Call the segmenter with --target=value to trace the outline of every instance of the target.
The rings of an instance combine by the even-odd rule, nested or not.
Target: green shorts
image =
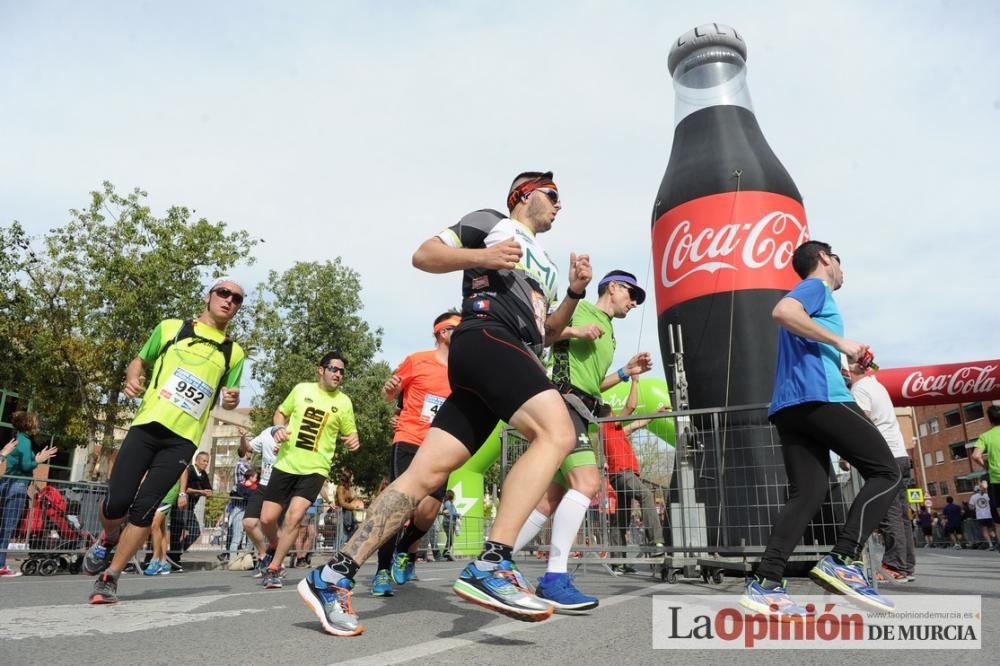
[[[574,469],[591,465],[596,466],[595,441],[597,429],[572,406],[567,405],[576,436],[576,444],[573,450],[563,461],[553,478],[553,482],[565,488],[571,487],[565,475]]]

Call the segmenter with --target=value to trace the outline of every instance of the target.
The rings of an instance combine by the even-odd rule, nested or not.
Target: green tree
[[[382,399],[381,387],[391,371],[388,365],[373,359],[381,347],[382,329],[373,330],[360,315],[362,306],[360,276],[338,257],[334,261],[297,263],[282,274],[271,270],[266,282],[258,287],[258,299],[254,307],[251,339],[255,352],[252,374],[263,390],[255,403],[254,428],[258,430],[270,425],[273,412],[297,383],[317,380],[318,361],[327,352],[337,350],[345,356],[348,366],[342,389],[353,401],[362,448],[353,454],[340,447],[334,463],[336,471],[348,466],[354,473],[356,486],[373,490],[389,467],[391,432],[388,421],[393,407]]]
[[[145,202],[148,193],[136,188],[126,195],[118,194],[111,183],[105,182],[101,190],[92,192],[87,208],[70,210],[70,221],[45,235],[40,250],[24,249],[15,279],[22,303],[10,309],[24,320],[16,336],[26,351],[17,368],[20,392],[30,395],[48,430],[59,435],[62,442],[80,444],[97,437],[105,447],[113,445],[114,427],[123,425],[133,409],[120,391],[126,367],[157,323],[166,318],[196,316],[202,307],[206,280],[223,275],[239,263],[253,264],[252,249],[258,242],[243,231],[230,231],[225,223],[193,218],[194,210],[179,206],[170,207],[162,217],[155,216]]]

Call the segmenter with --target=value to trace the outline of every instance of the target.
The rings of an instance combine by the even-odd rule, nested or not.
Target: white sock
[[[535,537],[547,523],[549,517],[535,509],[534,509],[522,527],[517,537],[512,552],[517,553]]]
[[[553,515],[551,543],[547,572],[556,573],[566,573],[570,551],[590,505],[591,499],[574,489],[570,489],[565,494]]]

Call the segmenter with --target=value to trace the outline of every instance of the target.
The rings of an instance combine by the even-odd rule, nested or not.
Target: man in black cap
[[[615,269],[599,281],[597,303],[581,301],[577,306],[570,326],[566,327],[554,347],[553,380],[569,405],[571,418],[576,422],[576,432],[585,433],[602,403],[601,393],[648,370],[653,366],[649,352],[636,353],[622,368],[610,372],[616,349],[612,320],[625,317],[631,310],[644,302],[645,294],[632,273]],[[600,488],[600,479],[594,450],[589,436],[580,436],[570,454],[564,460],[545,495],[522,527],[515,543],[515,552],[529,543],[552,517],[551,545],[546,575],[540,578],[535,594],[561,610],[585,610],[598,606],[598,599],[584,594],[576,589],[568,572],[569,553],[592,499]]]

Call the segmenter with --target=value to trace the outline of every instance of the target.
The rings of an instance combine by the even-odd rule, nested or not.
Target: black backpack
[[[172,345],[181,340],[188,339],[194,339],[196,343],[210,344],[224,355],[224,369],[214,393],[212,408],[218,403],[220,392],[230,367],[234,342],[228,335],[221,343],[195,334],[193,319],[185,319],[176,335],[162,347],[154,363],[158,362]],[[152,385],[156,387],[162,363],[157,368]]]

